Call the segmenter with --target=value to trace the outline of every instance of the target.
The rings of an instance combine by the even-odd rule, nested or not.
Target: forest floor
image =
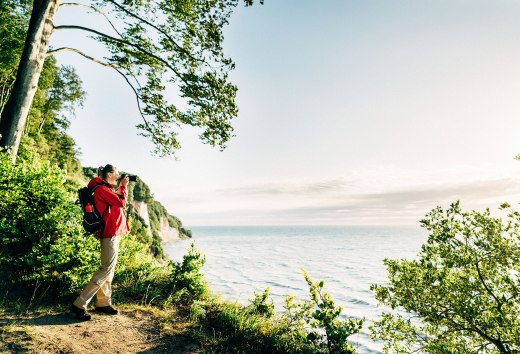
[[[179,316],[175,311],[168,312],[149,307],[129,306],[119,306],[120,314],[113,316],[91,312],[92,320],[83,322],[76,320],[74,316],[67,311],[49,310],[28,312],[22,315],[1,313],[0,318],[0,353],[65,353],[69,354],[114,353],[202,353],[201,346],[188,335],[190,324]]]

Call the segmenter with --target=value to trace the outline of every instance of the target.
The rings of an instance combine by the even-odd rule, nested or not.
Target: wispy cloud
[[[274,183],[255,185],[244,186],[229,188],[218,189],[217,192],[223,195],[300,195],[298,196],[328,193],[346,192],[349,187],[355,186],[353,182],[350,183],[343,179],[338,178],[311,183],[301,183],[297,184],[293,183]]]
[[[228,224],[232,223],[249,224],[410,224],[417,224],[422,216],[437,205],[446,205],[459,199],[465,209],[482,209],[486,207],[496,208],[501,202],[508,201],[513,204],[520,199],[520,181],[510,178],[499,179],[476,181],[462,183],[435,185],[416,185],[405,188],[395,188],[380,192],[358,193],[355,184],[339,179],[333,179],[314,183],[257,185],[237,188],[219,189],[216,194],[220,198],[227,197],[226,208],[202,208],[190,215],[190,220],[195,220],[197,224]]]

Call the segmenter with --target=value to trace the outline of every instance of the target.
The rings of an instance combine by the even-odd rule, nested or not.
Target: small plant
[[[193,300],[197,299],[207,292],[207,284],[201,270],[204,265],[206,260],[204,255],[202,255],[195,247],[193,242],[184,256],[182,262],[169,262],[172,267],[171,279],[173,287],[173,291],[177,292],[185,289]]]
[[[252,312],[250,306],[244,306],[236,302],[223,301],[217,297],[213,297],[204,301],[195,302],[190,309],[190,314],[193,320],[197,322],[199,328],[193,332],[195,338],[202,341],[204,345],[211,348],[208,352],[223,353],[277,353],[273,344],[274,338],[271,336],[273,328],[273,319],[265,317],[264,315]]]
[[[347,340],[350,335],[358,333],[361,329],[364,320],[356,320],[350,319],[342,321],[339,317],[342,311],[342,307],[336,306],[329,293],[323,290],[324,282],[313,282],[305,271],[302,271],[305,279],[310,288],[310,306],[306,307],[310,309],[310,317],[305,317],[306,322],[311,329],[306,337],[316,346],[317,352],[338,353],[354,353],[355,349]]]
[[[254,292],[254,298],[250,299],[250,304],[248,307],[249,311],[253,314],[259,314],[269,318],[273,317],[274,313],[274,304],[270,297],[270,290],[271,289],[267,288],[261,293]]]
[[[344,320],[340,319],[342,308],[335,305],[330,293],[324,291],[324,281],[315,282],[310,278],[306,272],[302,270],[303,275],[309,287],[309,300],[303,302],[295,301],[293,296],[287,297],[285,301],[285,312],[282,316],[283,322],[283,332],[282,336],[285,340],[284,346],[287,351],[291,347],[297,349],[290,352],[329,353],[355,353],[355,349],[348,341],[348,337],[359,332],[364,321],[363,319],[348,319]]]
[[[206,302],[197,300],[192,303],[192,304],[189,311],[191,320],[194,321],[199,321],[199,322],[205,319],[206,315]]]

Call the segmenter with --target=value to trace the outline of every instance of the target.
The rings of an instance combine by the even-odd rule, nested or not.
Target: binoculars
[[[128,176],[129,177],[129,181],[132,182],[136,182],[137,180],[137,176],[135,175],[131,175],[123,174],[119,177],[118,181],[122,180],[123,179]]]

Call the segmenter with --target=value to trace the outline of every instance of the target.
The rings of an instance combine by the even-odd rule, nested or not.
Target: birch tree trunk
[[[11,149],[12,158],[14,164],[25,124],[34,97],[49,45],[49,41],[53,31],[53,20],[61,0],[34,0],[33,4],[31,17],[24,47],[13,88],[0,118],[0,147]]]

